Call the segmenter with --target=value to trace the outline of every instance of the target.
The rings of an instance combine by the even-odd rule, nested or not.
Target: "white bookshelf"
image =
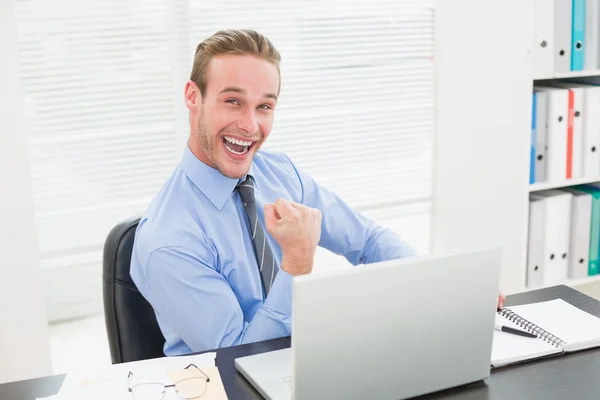
[[[431,251],[438,252],[489,245],[502,247],[502,268],[499,287],[507,294],[531,290],[526,287],[526,272],[529,202],[529,193],[600,181],[600,176],[573,179],[562,182],[529,183],[532,94],[534,84],[538,80],[533,73],[533,3],[514,0],[481,5],[475,0],[450,0],[436,3],[436,65],[437,71],[436,94],[436,129],[434,137],[434,172],[432,202]],[[554,74],[553,79],[579,78],[600,81],[600,70]],[[563,283],[572,287],[597,282],[600,286],[600,275],[580,279],[568,279]]]
[[[600,284],[600,275],[596,275],[594,276],[589,276],[584,278],[578,279],[569,278],[565,280],[564,284],[571,287],[576,288],[579,286],[597,283]],[[534,290],[548,287],[553,285],[545,284],[547,285],[542,285],[537,287],[524,289],[525,290]]]
[[[600,183],[600,176],[593,176],[591,177],[583,177],[570,179],[560,182],[544,182],[534,183],[529,185],[529,191],[530,193],[553,189],[558,189],[565,188],[592,183]],[[568,78],[581,78],[590,82],[598,82],[600,79],[600,70],[591,70],[586,71],[576,71],[568,73],[555,74],[555,78],[568,81]],[[569,278],[562,283],[569,286],[575,287],[592,283],[596,283],[600,284],[600,275],[596,275],[578,279]],[[533,79],[532,85],[538,82],[538,79]],[[524,243],[525,251],[527,251],[527,242]],[[524,168],[528,169],[529,165]]]
[[[590,70],[574,71],[562,73],[556,73],[551,76],[534,76],[534,80],[562,79],[569,78],[587,77],[600,76],[600,69],[596,69],[594,70]]]
[[[587,177],[570,179],[562,182],[539,182],[530,184],[529,189],[530,192],[535,192],[553,189],[557,189],[587,184],[600,182],[600,175],[595,177]]]
[[[591,283],[600,282],[600,275],[597,275],[593,276],[589,276],[584,278],[578,279],[568,279],[565,283],[566,285],[575,287],[578,286]]]

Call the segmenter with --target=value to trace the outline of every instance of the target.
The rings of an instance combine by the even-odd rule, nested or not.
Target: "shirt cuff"
[[[280,269],[277,273],[268,295],[265,301],[267,307],[286,315],[291,315],[292,307],[292,286],[293,276],[282,269]]]

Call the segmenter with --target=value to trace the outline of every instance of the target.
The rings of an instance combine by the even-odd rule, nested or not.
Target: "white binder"
[[[573,120],[572,143],[572,178],[579,178],[583,176],[583,122],[586,116],[584,104],[584,89],[573,85],[570,90],[574,93],[574,113]]]
[[[562,189],[572,194],[571,224],[570,235],[569,266],[569,277],[575,279],[584,278],[588,276],[591,217],[592,213],[592,195],[572,188]]]
[[[543,281],[545,286],[550,286],[565,283],[568,278],[569,266],[570,233],[571,221],[571,208],[573,195],[565,191],[555,190],[549,190],[532,195],[533,198],[543,200],[545,209],[544,212],[544,256]]]
[[[567,128],[569,91],[565,89],[535,86],[535,91],[545,91],[548,95],[547,120],[547,157],[546,182],[565,182],[567,174],[567,146],[568,132]]]
[[[600,86],[590,86],[584,87],[584,108],[583,131],[583,176],[594,177],[600,176],[600,90]]]
[[[547,124],[548,93],[541,91],[536,91],[536,147],[535,176],[535,182],[542,182],[546,181],[547,175]]]
[[[534,32],[533,55],[533,61],[534,69],[533,73],[534,79],[547,79],[553,77],[554,69],[554,8],[552,2],[547,0],[534,0]]]
[[[571,44],[572,8],[572,0],[554,0],[554,71],[560,73],[570,72],[571,60]]]
[[[585,21],[585,37],[584,60],[584,70],[592,70],[600,68],[600,18],[600,5],[599,0],[586,0],[585,9],[586,14]]]
[[[541,287],[544,285],[543,277],[545,256],[544,249],[545,227],[545,201],[531,197],[529,204],[528,238],[527,253],[527,263],[526,286],[529,289]]]

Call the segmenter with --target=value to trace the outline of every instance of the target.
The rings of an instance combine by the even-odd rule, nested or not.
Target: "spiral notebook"
[[[492,352],[492,367],[499,367],[527,361],[581,350],[600,346],[600,319],[560,299],[517,306],[505,307],[496,314],[496,323],[521,329],[535,334],[538,338],[530,338],[499,331],[494,332]]]

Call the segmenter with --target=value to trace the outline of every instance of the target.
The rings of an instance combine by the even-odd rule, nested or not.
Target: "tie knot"
[[[254,203],[255,199],[254,194],[254,184],[253,179],[249,174],[245,181],[237,185],[236,188],[239,191],[242,201],[247,204],[250,203]]]

